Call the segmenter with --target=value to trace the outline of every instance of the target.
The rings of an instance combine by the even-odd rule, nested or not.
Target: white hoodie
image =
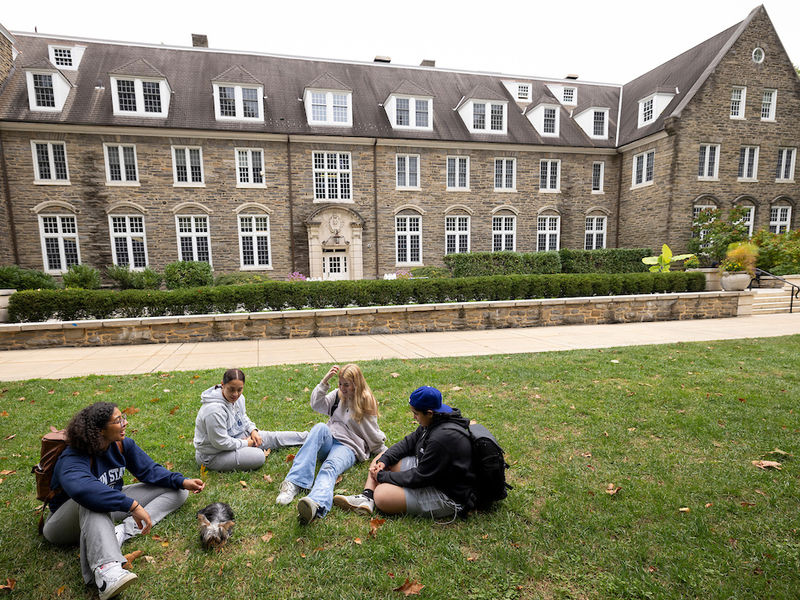
[[[204,391],[201,395],[202,404],[196,417],[194,438],[193,442],[197,451],[206,456],[211,456],[224,452],[235,450],[247,446],[249,435],[256,427],[246,414],[244,395],[240,395],[236,402],[230,403],[223,396],[221,386],[217,385]]]

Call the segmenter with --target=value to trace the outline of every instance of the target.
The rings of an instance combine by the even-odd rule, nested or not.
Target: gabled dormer
[[[560,134],[560,124],[561,108],[559,104],[545,101],[543,101],[528,109],[525,114],[539,135],[543,137],[558,137]]]
[[[671,101],[675,94],[667,91],[658,91],[638,100],[638,110],[637,127],[640,128],[648,125],[655,121]]]
[[[433,94],[415,83],[405,80],[387,97],[383,105],[393,129],[405,129],[429,131],[433,130]]]
[[[112,70],[109,74],[112,94],[113,112],[114,116],[126,116],[156,118],[164,118],[168,116],[171,92],[166,76],[144,59],[138,59]]]
[[[212,79],[214,108],[216,120],[223,121],[264,122],[264,85],[243,67],[237,65],[229,68]]]
[[[73,71],[77,71],[86,48],[85,46],[63,44],[52,44],[48,46],[49,59],[51,63],[61,70]]]
[[[63,108],[72,85],[66,77],[48,60],[44,58],[24,67],[28,91],[29,107],[31,111],[54,112],[60,112]]]
[[[532,96],[532,84],[528,82],[509,80],[502,80],[503,84],[517,103],[526,106],[530,103]]]
[[[303,99],[306,111],[307,121],[309,125],[352,127],[353,123],[352,96],[352,88],[327,72],[318,77],[305,88]]]
[[[471,133],[486,134],[507,134],[508,102],[506,98],[485,86],[479,85],[472,89],[459,103],[456,108],[467,128]]]
[[[608,139],[609,119],[609,108],[601,107],[590,107],[573,116],[573,119],[590,138],[595,139]]]
[[[547,84],[547,87],[560,104],[573,107],[577,106],[578,98],[578,89],[576,85],[562,84]]]

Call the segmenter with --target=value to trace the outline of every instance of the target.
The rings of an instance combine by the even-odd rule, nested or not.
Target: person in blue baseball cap
[[[471,470],[472,448],[468,434],[469,420],[463,417],[458,409],[444,404],[441,392],[433,386],[421,386],[410,394],[409,403],[414,420],[419,424],[418,428],[372,461],[363,493],[351,496],[334,495],[334,504],[341,508],[371,515],[375,508],[386,514],[408,514],[429,516],[435,519],[454,519],[458,516],[463,516],[472,508],[475,477]]]

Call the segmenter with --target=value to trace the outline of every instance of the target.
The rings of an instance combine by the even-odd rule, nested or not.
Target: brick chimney
[[[436,61],[432,59],[423,59],[421,63],[420,62],[420,66],[425,67],[435,67],[435,65]]]
[[[196,34],[191,34],[192,40],[192,46],[197,47],[208,48],[208,38],[206,34]]]

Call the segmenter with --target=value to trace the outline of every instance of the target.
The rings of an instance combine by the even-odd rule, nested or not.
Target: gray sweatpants
[[[106,563],[116,561],[121,562],[125,561],[115,534],[115,522],[122,521],[125,532],[123,541],[138,533],[134,520],[124,512],[101,513],[89,510],[71,499],[59,507],[55,513],[51,513],[44,525],[43,536],[51,543],[58,545],[71,545],[79,542],[81,568],[84,580],[87,584],[94,581],[94,569]],[[150,516],[153,525],[182,506],[188,496],[188,490],[178,490],[142,483],[135,483],[123,487],[123,492],[143,506]]]
[[[258,469],[264,464],[265,460],[264,450],[281,448],[289,446],[301,446],[308,436],[308,432],[286,431],[259,431],[263,442],[259,448],[251,447],[245,447],[235,450],[221,452],[210,456],[196,450],[196,461],[198,465],[205,465],[207,469],[221,472],[232,471],[246,471]]]

